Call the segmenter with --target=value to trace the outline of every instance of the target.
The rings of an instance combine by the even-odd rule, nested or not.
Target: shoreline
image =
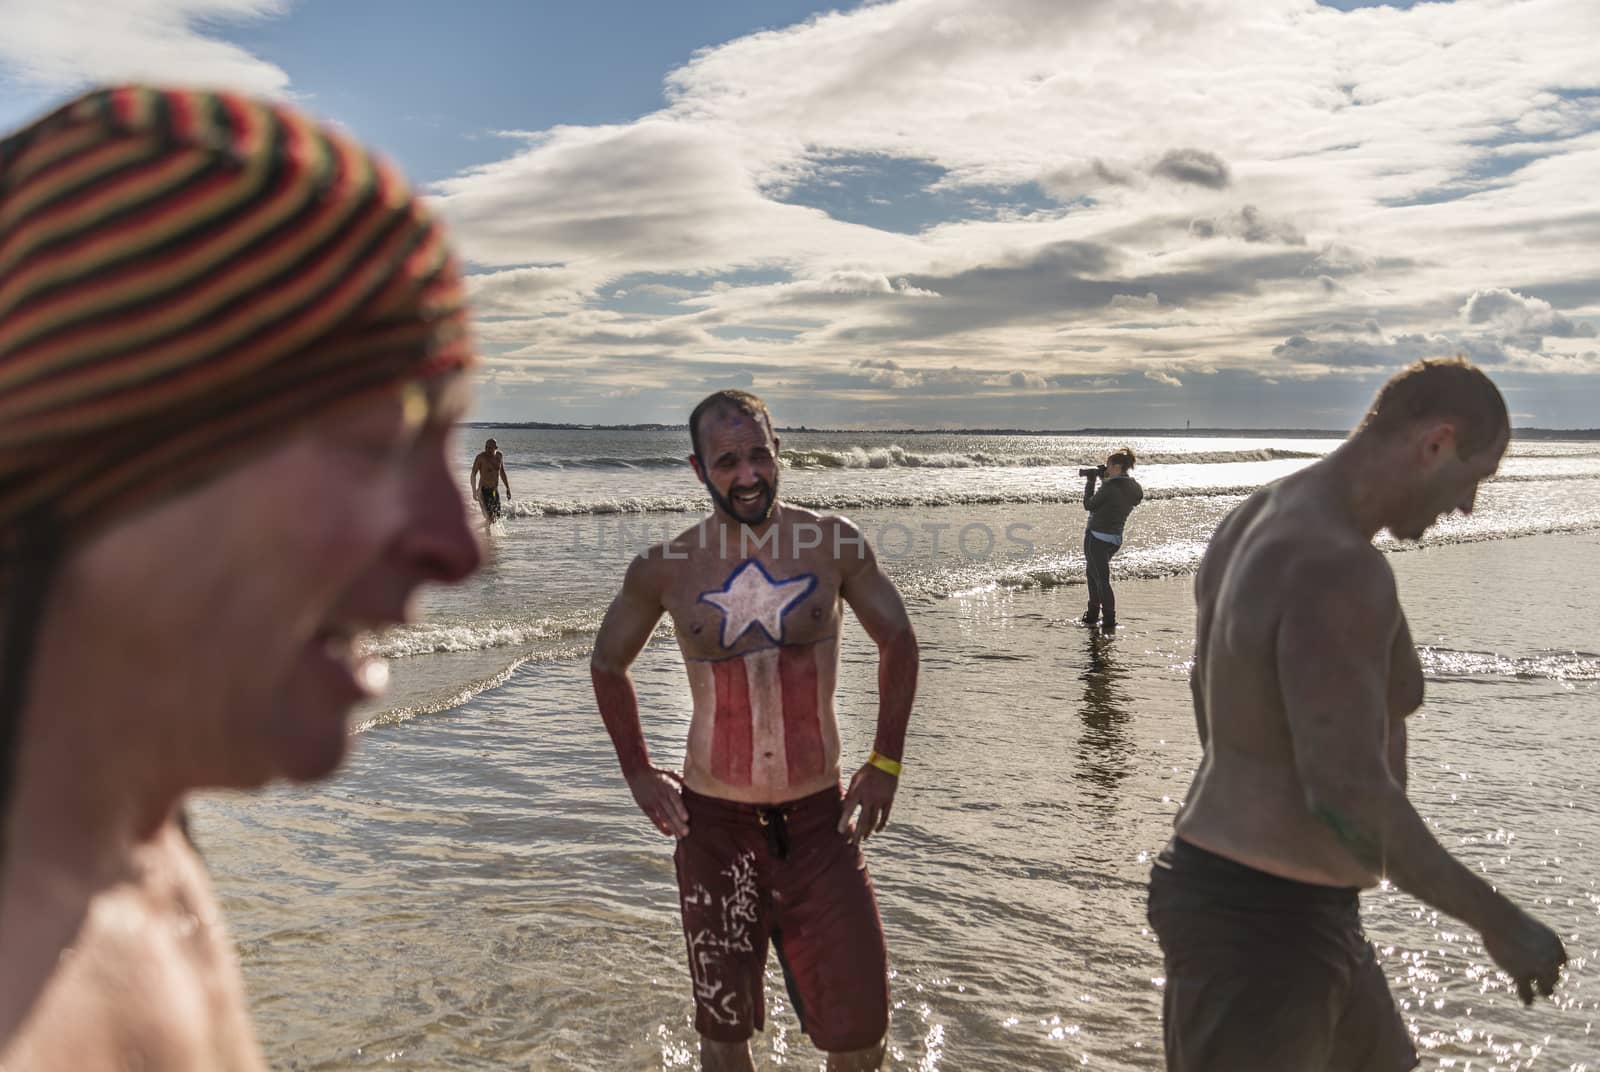
[[[391,690],[381,702],[361,707],[350,723],[353,734],[447,716],[504,685],[525,663],[556,667],[586,660],[593,637],[563,635],[533,642],[463,650],[446,649],[391,660]],[[1545,532],[1517,536],[1489,535],[1424,545],[1378,544],[1396,577],[1403,609],[1408,609],[1408,592],[1419,585],[1449,583],[1457,562],[1478,562],[1481,568],[1500,574],[1517,573],[1519,588],[1549,600],[1560,596],[1541,582],[1539,564],[1549,559],[1581,561],[1590,556],[1600,563],[1600,530]],[[1137,617],[1151,618],[1133,609],[1148,599],[1158,608],[1153,615],[1166,623],[1182,622],[1192,643],[1194,567],[1158,574],[1123,572],[1116,562],[1112,571],[1121,609],[1121,636],[1138,627]],[[940,614],[965,602],[1033,598],[1023,593],[1069,602],[1080,599],[1085,580],[1080,576],[1034,576],[1026,583],[996,583],[939,597],[929,606]],[[437,671],[438,659],[463,667],[447,686],[413,679],[416,673]],[[1590,552],[1545,549],[1540,545],[1547,540],[1591,546]],[[670,644],[670,625],[654,634],[649,645]],[[1591,581],[1600,592],[1599,569]],[[1424,635],[1413,629],[1419,648]]]
[[[1146,428],[1090,427],[1072,429],[978,428],[870,428],[815,428],[803,426],[775,426],[777,434],[971,435],[976,436],[1105,437],[1125,436],[1167,438],[1295,438],[1344,440],[1349,434],[1349,429],[1233,428],[1227,427],[1183,428],[1158,427]],[[470,428],[513,430],[631,432],[688,432],[687,424],[642,423],[609,425],[548,422],[466,421],[460,426]],[[1513,429],[1511,440],[1574,441],[1600,441],[1600,428],[1569,429],[1531,427]]]

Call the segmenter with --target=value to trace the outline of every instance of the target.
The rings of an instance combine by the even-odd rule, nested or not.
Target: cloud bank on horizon
[[[431,187],[470,261],[486,366],[479,416],[499,420],[676,421],[713,386],[752,386],[791,424],[1034,426],[1346,426],[1384,376],[1417,357],[1466,353],[1500,381],[1520,424],[1600,426],[1600,94],[1600,6],[1589,0],[1476,0],[1346,9],[1293,0],[892,0],[855,6],[702,50],[665,75],[662,106],[627,123],[506,131],[483,143],[490,158]],[[52,86],[178,71],[264,93],[294,94],[293,63],[272,64],[225,40],[230,20],[297,17],[285,0],[137,0],[89,21],[74,0],[0,0],[0,78]]]

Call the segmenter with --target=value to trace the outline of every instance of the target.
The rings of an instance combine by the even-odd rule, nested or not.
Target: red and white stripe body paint
[[[723,798],[759,802],[777,802],[807,795],[838,781],[840,742],[832,701],[837,675],[839,649],[837,635],[809,643],[768,647],[741,655],[712,660],[685,660],[695,705],[689,735],[686,773],[691,788],[704,788]]]

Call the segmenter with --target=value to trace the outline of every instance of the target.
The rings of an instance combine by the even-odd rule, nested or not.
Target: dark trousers
[[[1088,595],[1088,609],[1091,616],[1099,615],[1106,620],[1115,621],[1115,600],[1110,581],[1110,561],[1121,546],[1097,538],[1086,530],[1084,541]]]

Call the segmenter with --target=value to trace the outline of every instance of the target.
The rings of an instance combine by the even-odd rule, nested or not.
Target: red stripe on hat
[[[261,257],[240,261],[185,299],[123,318],[111,329],[95,322],[55,337],[12,358],[18,365],[57,362],[70,352],[83,364],[14,393],[13,404],[32,407],[40,419],[57,427],[90,428],[107,413],[131,405],[132,398],[117,396],[143,379],[141,404],[166,405],[208,378],[230,378],[282,353],[295,351],[357,310],[375,285],[381,285],[408,243],[418,237],[376,203],[369,203],[359,217],[347,220],[334,249],[325,249],[296,275],[264,293],[259,289],[273,276],[261,268]],[[220,300],[232,303],[219,320],[191,329],[186,322]],[[307,253],[303,228],[286,232],[286,253],[298,260]],[[48,411],[70,400],[78,404],[69,416]],[[170,325],[180,332],[157,343],[153,338]],[[98,398],[90,404],[77,392],[88,386]],[[241,294],[240,289],[253,284],[258,292]],[[195,358],[212,354],[226,354],[204,362]],[[377,236],[381,244],[370,250],[368,243]]]
[[[73,235],[46,253],[30,255],[26,273],[16,272],[13,295],[0,284],[0,315],[26,301],[27,309],[11,318],[14,340],[41,330],[53,318],[62,321],[84,315],[85,291],[70,284],[94,272],[96,293],[108,295],[108,300],[127,301],[172,286],[173,273],[186,280],[204,270],[215,270],[227,257],[275,225],[285,196],[308,202],[315,193],[282,178],[274,186],[247,187],[233,174],[215,172],[209,175],[184,176],[184,181],[157,192],[119,222]],[[249,211],[236,225],[178,243],[170,238],[187,221],[212,217],[234,206],[247,206]],[[146,245],[167,243],[172,247],[162,256],[147,256]],[[47,219],[39,227],[41,237],[50,238]],[[166,229],[167,235],[151,233]]]
[[[788,781],[792,785],[821,774],[825,771],[825,758],[818,708],[818,676],[815,645],[781,647],[779,651],[779,673],[782,695],[782,708]]]
[[[111,102],[114,113],[121,122],[130,126],[142,124],[149,113],[152,93],[140,86],[122,86],[111,90]]]
[[[230,148],[241,157],[248,157],[260,152],[273,128],[270,118],[265,108],[256,102],[230,95],[218,98],[218,102],[229,118],[232,131],[232,142]]]
[[[720,781],[727,785],[749,786],[752,782],[753,730],[749,685],[743,658],[733,658],[712,663],[715,704],[711,757],[711,773]]]
[[[186,141],[195,140],[197,133],[197,126],[191,96],[183,94],[170,94],[167,98],[169,120],[174,133]]]
[[[83,521],[165,496],[245,457],[307,414],[401,379],[469,364],[471,353],[458,270],[433,222],[396,172],[342,135],[295,112],[242,98],[124,87],[90,94],[0,143],[0,544],[21,512],[47,501],[64,529],[83,539]],[[752,737],[751,713],[743,709],[744,737]],[[752,763],[747,742],[742,763],[747,781]],[[741,766],[738,751],[728,753],[732,772]]]
[[[20,233],[17,229],[37,213],[47,211],[60,223],[75,227],[93,225],[93,220],[80,220],[68,216],[75,205],[106,196],[108,191],[114,196],[118,190],[97,185],[110,173],[148,161],[160,166],[170,162],[171,154],[161,155],[149,143],[124,140],[89,145],[82,151],[55,161],[27,180],[13,180],[17,187],[0,200],[0,269],[9,270],[26,253],[12,236]],[[41,210],[40,205],[49,202],[48,210]]]

